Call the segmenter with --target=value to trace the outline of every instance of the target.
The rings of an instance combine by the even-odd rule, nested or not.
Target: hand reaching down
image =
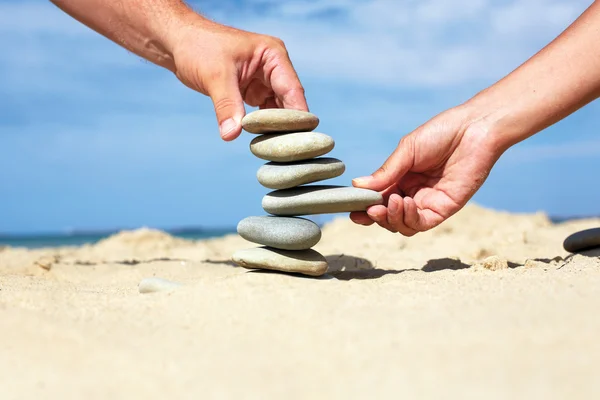
[[[119,1],[105,0],[52,0],[56,5],[81,22],[132,52],[173,72],[187,86],[212,98],[222,139],[230,141],[238,137],[242,130],[241,121],[245,114],[244,101],[251,106],[266,108],[286,108],[308,111],[304,91],[282,41],[270,36],[239,30],[210,21],[197,13],[181,0],[123,0]]]
[[[192,25],[183,30],[174,48],[175,73],[182,82],[189,87],[211,97],[216,113],[222,138],[227,141],[238,137],[242,130],[241,121],[245,114],[244,102],[250,106],[264,108],[287,108],[308,111],[304,90],[293,67],[283,42],[273,37],[247,32],[199,20],[197,28]]]

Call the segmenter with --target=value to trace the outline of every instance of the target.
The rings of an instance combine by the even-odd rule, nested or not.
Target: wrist
[[[176,72],[175,59],[175,55],[178,45],[184,33],[192,27],[197,27],[201,22],[208,21],[181,2],[177,2],[165,13],[161,13],[159,18],[153,19],[151,24],[150,29],[153,34],[151,39],[146,40],[146,48],[152,55],[156,63],[164,67],[172,72]]]
[[[500,101],[507,96],[498,95],[497,99],[492,87],[477,95],[462,105],[467,116],[468,131],[475,131],[485,136],[485,140],[489,147],[499,154],[504,153],[508,148],[533,135],[544,127],[545,121],[539,119],[532,104],[522,104],[520,98],[513,101]]]

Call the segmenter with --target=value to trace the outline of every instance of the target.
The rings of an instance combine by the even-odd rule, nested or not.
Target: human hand
[[[468,110],[456,107],[437,116],[401,140],[398,147],[378,171],[368,177],[354,179],[352,185],[384,192],[384,205],[371,206],[366,212],[352,212],[350,218],[356,223],[363,225],[370,225],[374,222],[387,229],[408,236],[430,229],[438,225],[461,209],[481,186],[495,163],[505,149],[501,148],[481,125],[471,124]]]
[[[222,138],[229,141],[238,137],[242,130],[241,121],[245,114],[244,102],[250,106],[264,108],[287,108],[308,111],[304,90],[293,67],[283,42],[277,38],[243,31],[212,23],[195,14],[192,22],[184,27],[173,44],[173,54],[176,76],[187,86],[212,98]]]

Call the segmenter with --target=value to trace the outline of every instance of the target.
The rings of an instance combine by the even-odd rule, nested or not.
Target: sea
[[[77,232],[61,233],[39,234],[23,234],[19,235],[3,234],[0,233],[0,248],[6,246],[12,247],[37,248],[72,246],[80,246],[86,244],[93,244],[99,241],[119,232],[121,230],[111,230],[113,231],[91,232]],[[201,228],[183,228],[170,230],[166,229],[164,231],[176,237],[193,240],[216,238],[236,233],[235,227],[230,228],[213,228],[209,229]],[[598,218],[598,216],[573,216],[567,217],[551,216],[550,219],[555,223],[565,222],[571,220],[585,218]],[[323,225],[319,221],[315,221],[321,226]]]
[[[22,234],[18,235],[0,234],[0,247],[6,246],[14,247],[31,248],[29,249],[52,247],[75,246],[80,246],[86,244],[93,244],[99,241],[119,232],[121,230],[114,231],[92,232],[46,233],[48,234]],[[221,237],[230,234],[236,233],[235,228],[221,228],[217,229],[196,229],[174,230],[163,230],[176,237],[192,240],[215,238]]]

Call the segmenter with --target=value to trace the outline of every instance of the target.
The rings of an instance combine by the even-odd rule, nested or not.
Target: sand
[[[1,399],[214,398],[218,399],[447,398],[505,399],[510,398],[577,399],[599,398],[600,326],[600,251],[571,256],[562,249],[562,240],[574,231],[600,226],[600,219],[552,224],[544,214],[515,215],[470,205],[440,227],[409,239],[374,227],[359,227],[342,217],[323,227],[323,239],[315,248],[330,259],[330,275],[338,279],[318,279],[244,270],[228,261],[234,250],[254,246],[235,235],[204,241],[186,241],[149,229],[121,233],[90,247],[33,250],[6,248],[0,250],[0,385]],[[170,293],[139,294],[137,285],[143,279],[154,276],[182,283],[182,287]]]

